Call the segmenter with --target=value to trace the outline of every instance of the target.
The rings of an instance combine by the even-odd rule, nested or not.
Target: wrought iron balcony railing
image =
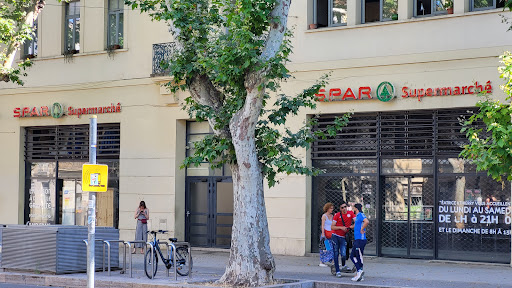
[[[151,78],[152,77],[166,75],[169,71],[162,68],[162,63],[167,63],[171,60],[171,56],[175,46],[174,42],[168,42],[164,43],[153,44],[152,70]]]

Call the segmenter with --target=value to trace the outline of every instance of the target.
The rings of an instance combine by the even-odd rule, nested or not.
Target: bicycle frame
[[[157,238],[156,240],[156,233],[153,241],[152,241],[154,249],[155,250],[154,253],[157,251],[156,257],[158,257],[159,254],[160,256],[160,257],[166,268],[166,269],[170,269],[171,268],[173,263],[172,258],[172,254],[168,256],[170,257],[168,258],[164,257],[164,256],[159,246],[160,242]]]

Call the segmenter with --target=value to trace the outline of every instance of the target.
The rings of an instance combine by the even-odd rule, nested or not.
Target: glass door
[[[215,212],[213,218],[215,222],[214,224],[215,228],[214,232],[215,246],[229,248],[231,243],[231,239],[233,220],[233,185],[230,179],[217,179],[215,187]]]
[[[209,213],[210,209],[209,197],[210,191],[210,183],[206,177],[201,179],[194,179],[187,181],[187,191],[186,200],[187,204],[186,219],[186,239],[194,246],[209,246],[211,230],[209,221],[210,215]]]
[[[231,232],[233,221],[233,189],[231,177],[192,177],[187,180],[187,186],[186,201],[187,205],[186,214],[186,239],[194,246],[217,247],[229,247],[231,240]]]
[[[382,226],[382,232],[381,251],[384,256],[392,256],[416,258],[434,258],[434,223],[433,219],[434,205],[434,182],[432,177],[416,176],[409,176],[389,177],[385,176],[383,183]]]

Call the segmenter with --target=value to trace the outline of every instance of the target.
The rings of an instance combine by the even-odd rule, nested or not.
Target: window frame
[[[123,30],[124,30],[124,1],[120,0],[117,0],[120,7],[116,9],[112,9],[111,6],[111,1],[113,0],[107,0],[108,11],[107,26],[107,47],[110,47],[114,45],[119,45],[122,49],[124,45],[120,44],[120,38],[123,37],[124,39],[124,31],[123,31],[119,31],[119,25],[121,17],[123,17]],[[111,36],[111,15],[115,15],[116,20],[115,21],[115,34],[116,36],[115,41],[112,41]]]
[[[380,10],[379,21],[369,22],[368,23],[382,22],[393,21],[395,21],[391,18],[383,18],[383,12],[384,4],[384,0],[380,0]],[[361,0],[361,24],[366,24],[365,17],[365,10],[366,0]],[[397,1],[397,11],[398,9],[398,0]]]
[[[493,0],[493,2],[492,6],[488,6],[479,8],[475,8],[474,6],[475,4],[475,0],[470,0],[470,6],[471,12],[482,11],[488,10],[497,9],[496,7],[498,2],[497,0]]]
[[[34,23],[34,34],[33,39],[29,40],[27,39],[23,44],[23,58],[28,58],[26,57],[30,55],[34,57],[31,58],[33,58],[37,56],[38,48],[38,21],[37,19]],[[32,53],[29,53],[30,49],[32,49]]]
[[[326,27],[332,27],[347,26],[348,20],[344,23],[334,24],[332,20],[333,14],[333,1],[335,0],[327,0],[327,25]],[[313,3],[313,18],[315,23],[313,24],[319,24],[318,17],[319,12],[318,7],[318,2],[323,0],[314,0]],[[347,19],[348,17],[348,0],[347,1]],[[325,28],[325,26],[321,26],[323,27]]]
[[[77,42],[80,46],[80,32],[78,32],[78,40],[77,37],[76,28],[77,18],[79,22],[80,20],[80,0],[75,0],[77,1],[72,1],[65,3],[64,9],[65,7],[64,28],[64,52],[69,52],[75,50],[78,52],[81,50],[79,49],[75,49]],[[72,18],[73,20],[73,25],[74,29],[71,31],[72,35],[72,38],[71,43],[68,43],[68,38],[67,38],[69,27],[67,24]],[[73,15],[68,14],[69,6],[74,3],[76,3],[73,5],[78,5],[78,14],[71,14]],[[68,49],[71,45],[72,49]],[[80,31],[80,29],[77,30]]]
[[[418,0],[414,0],[413,3],[413,17],[417,17],[418,18],[436,16],[449,14],[444,6],[444,2],[443,5],[444,10],[440,11],[436,11],[435,8],[434,2],[438,0],[430,0],[431,13],[426,15],[417,15],[417,4]],[[497,1],[495,0],[494,0],[492,1]]]

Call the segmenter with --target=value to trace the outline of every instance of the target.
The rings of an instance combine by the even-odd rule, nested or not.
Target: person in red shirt
[[[332,236],[331,239],[334,245],[334,261],[336,272],[336,277],[341,277],[341,272],[352,272],[352,270],[346,264],[346,247],[347,243],[345,239],[345,236],[348,230],[352,228],[353,230],[353,219],[355,218],[355,214],[351,211],[348,211],[348,206],[346,202],[342,201],[340,205],[340,212],[336,213],[333,219],[331,228],[332,232]],[[338,258],[341,253],[342,267],[341,271],[339,265],[339,260]]]

